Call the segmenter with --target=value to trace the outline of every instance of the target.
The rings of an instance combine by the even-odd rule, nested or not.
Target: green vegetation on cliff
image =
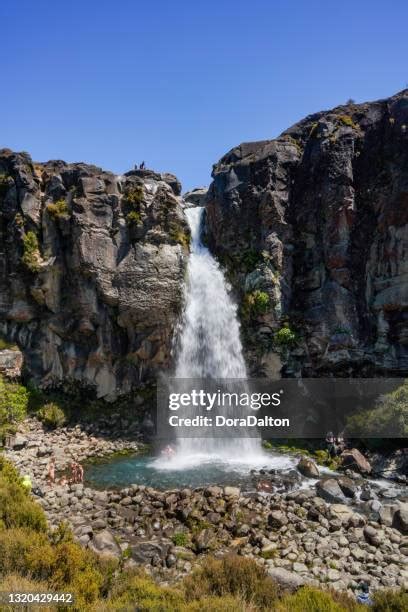
[[[190,236],[182,227],[178,227],[175,223],[170,224],[169,236],[171,240],[187,249],[189,248],[190,240]]]
[[[34,273],[39,271],[40,267],[40,259],[41,259],[38,240],[36,234],[32,231],[28,231],[23,237],[23,251],[22,262],[28,270]]]
[[[49,214],[54,220],[58,220],[60,218],[68,218],[69,214],[69,210],[68,205],[65,199],[58,199],[55,203],[51,203],[47,205],[47,210]]]
[[[0,197],[4,197],[6,194],[10,186],[9,178],[10,178],[8,175],[4,174],[0,174]]]
[[[259,290],[255,290],[245,294],[242,303],[241,309],[242,315],[245,320],[249,320],[255,318],[264,314],[268,311],[270,300],[269,296],[266,292]]]
[[[126,216],[126,223],[130,226],[137,226],[142,224],[141,215],[139,212],[132,210]]]
[[[0,350],[17,350],[18,348],[16,344],[12,342],[10,342],[5,339],[0,337]]]
[[[127,188],[124,194],[124,201],[127,205],[132,207],[138,209],[143,200],[144,196],[144,191],[142,185],[135,185],[137,186]]]
[[[285,346],[285,347],[293,345],[296,341],[296,334],[288,325],[284,325],[283,327],[278,330],[275,334],[274,339],[277,345],[281,346]]]

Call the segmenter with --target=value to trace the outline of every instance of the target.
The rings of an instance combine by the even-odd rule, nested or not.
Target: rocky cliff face
[[[340,375],[408,374],[408,89],[391,98],[367,104],[350,104],[309,116],[274,140],[242,144],[229,152],[214,167],[207,208],[207,232],[210,245],[227,267],[231,280],[239,295],[246,352],[253,374],[286,375],[317,375],[331,372]]]
[[[28,154],[0,150],[0,334],[9,341],[16,342],[23,351],[26,373],[43,386],[57,386],[63,382],[90,386],[101,397],[112,400],[148,379],[159,369],[169,364],[172,334],[182,304],[184,272],[189,241],[189,231],[181,205],[180,186],[175,176],[135,170],[120,177],[87,164],[68,164],[62,161],[34,164]]]

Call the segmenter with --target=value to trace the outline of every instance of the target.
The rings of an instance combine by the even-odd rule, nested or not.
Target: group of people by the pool
[[[57,481],[56,474],[55,457],[51,457],[50,461],[47,468],[47,480],[50,485],[57,484],[63,486],[69,484],[79,484],[83,482],[84,470],[81,464],[73,460],[69,465],[70,471],[70,475],[63,474]]]

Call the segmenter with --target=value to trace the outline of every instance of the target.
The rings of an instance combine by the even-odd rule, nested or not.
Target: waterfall
[[[184,379],[196,378],[225,379],[246,379],[247,375],[240,337],[240,329],[237,314],[237,307],[229,293],[229,288],[219,264],[201,240],[201,223],[203,215],[203,207],[186,209],[186,213],[191,231],[191,251],[188,264],[185,303],[185,307],[180,334],[175,376]],[[261,454],[260,438],[232,437],[228,438],[180,438],[177,442],[177,456],[184,457],[202,455],[206,457],[245,461]]]
[[[191,230],[191,253],[189,258],[187,276],[185,305],[176,370],[176,378],[246,378],[247,374],[243,355],[236,307],[229,294],[227,284],[220,266],[207,248],[202,244],[200,236],[201,222],[204,208],[198,207],[185,210]]]

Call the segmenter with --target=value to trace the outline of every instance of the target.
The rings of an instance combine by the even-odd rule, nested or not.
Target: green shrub
[[[251,606],[250,608],[247,603],[243,602],[241,598],[228,595],[220,597],[218,596],[210,596],[185,604],[182,608],[180,612],[254,612],[255,608]]]
[[[46,528],[46,522],[44,514],[40,506],[35,503],[26,491],[21,484],[21,480],[13,467],[1,457],[0,460],[0,521],[7,529],[23,527],[33,529],[37,531],[44,531]]]
[[[27,390],[24,386],[17,383],[11,382],[4,378],[0,375],[0,430],[4,433],[11,430],[13,425],[20,421],[26,416],[29,399],[29,394]]]
[[[171,224],[169,232],[169,236],[172,241],[178,244],[181,244],[184,248],[188,249],[190,244],[190,236],[183,228],[179,227],[175,224]]]
[[[8,349],[11,350],[16,350],[19,348],[18,347],[15,343],[9,342],[5,339],[4,338],[0,338],[0,350],[4,350]]]
[[[10,176],[5,174],[0,174],[0,198],[4,197],[7,193],[9,188],[10,188]]]
[[[396,590],[389,589],[378,591],[372,596],[373,604],[370,609],[374,612],[406,612],[408,609],[408,590],[404,589]]]
[[[51,217],[55,220],[62,218],[67,218],[69,215],[69,209],[67,203],[65,199],[58,199],[55,203],[51,203],[47,205],[47,211]]]
[[[48,591],[48,584],[44,581],[37,581],[17,573],[6,574],[4,577],[0,577],[0,592],[34,592],[43,593]],[[42,605],[41,608],[30,607],[29,609],[33,612],[55,612],[55,606],[47,606]],[[16,605],[10,605],[10,606],[3,604],[1,607],[1,612],[16,612]],[[20,608],[22,611],[24,608]]]
[[[296,593],[284,596],[274,609],[278,612],[345,612],[345,610],[352,610],[352,608],[346,608],[339,603],[335,602],[330,593],[310,587],[303,587],[296,592]],[[356,612],[359,608],[356,603],[354,608]]]
[[[24,226],[24,218],[22,214],[17,212],[14,218],[14,221],[17,226],[21,228]]]
[[[17,528],[10,528],[0,532],[0,553],[2,561],[0,571],[2,574],[15,573],[27,574],[31,576],[35,579],[48,579],[53,558],[53,551],[45,532],[36,531],[36,530],[21,526]]]
[[[275,333],[274,339],[277,344],[281,346],[288,346],[293,345],[296,341],[296,335],[288,326],[284,326]]]
[[[338,116],[338,120],[345,125],[351,127],[355,129],[358,129],[359,126],[353,122],[353,120],[351,116],[344,114]]]
[[[318,128],[318,122],[314,122],[316,123],[313,123],[309,133],[309,138],[314,138],[312,137],[316,136]]]
[[[0,570],[1,574],[16,573],[28,575],[37,580],[46,580],[51,590],[70,591],[75,593],[77,606],[95,601],[99,597],[104,580],[99,561],[93,553],[82,548],[79,544],[72,542],[62,542],[54,546],[45,533],[26,528],[14,528],[0,531],[0,553],[2,561]]]
[[[221,559],[207,558],[204,564],[184,580],[184,587],[187,600],[201,599],[210,596],[222,597],[228,595],[237,596],[258,606],[260,610],[273,609],[273,604],[279,596],[279,587],[267,574],[265,569],[250,559],[235,555],[230,555]]]
[[[364,410],[348,418],[346,424],[345,433],[356,437],[379,438],[383,432],[388,437],[408,437],[408,380],[406,379],[403,384],[394,391],[381,397],[374,408],[370,410]]]
[[[139,571],[139,572],[124,574],[115,580],[112,591],[108,610],[131,610],[136,609],[141,612],[180,612],[183,608],[184,599],[181,591],[173,588],[160,586],[155,583],[152,578]]]
[[[126,216],[126,221],[127,225],[131,226],[135,226],[142,225],[141,214],[138,212],[134,211],[130,211]]]
[[[126,204],[135,208],[138,208],[142,202],[144,197],[144,191],[142,185],[135,185],[137,186],[127,188],[124,194],[124,200]]]
[[[254,269],[257,265],[263,261],[262,253],[254,249],[249,249],[244,251],[240,257],[240,264],[244,267],[246,271],[250,271]]]
[[[28,231],[23,237],[23,251],[22,262],[28,270],[34,273],[39,271],[40,267],[40,262],[41,258],[39,249],[38,240],[36,234],[32,231]]]
[[[180,546],[184,547],[188,545],[189,541],[188,535],[186,533],[182,532],[178,532],[174,534],[171,538],[173,542],[176,546]]]
[[[270,304],[270,300],[269,296],[266,292],[259,290],[254,290],[254,291],[246,293],[243,299],[242,305],[241,309],[243,317],[248,320],[265,314],[268,310]]]
[[[66,417],[64,412],[59,405],[54,402],[49,402],[40,409],[37,414],[38,418],[43,422],[46,427],[53,429],[60,427],[64,425],[66,421]]]
[[[318,464],[329,468],[333,470],[339,469],[338,468],[341,463],[341,458],[337,456],[332,457],[328,451],[324,449],[320,450],[313,451],[313,456]]]

